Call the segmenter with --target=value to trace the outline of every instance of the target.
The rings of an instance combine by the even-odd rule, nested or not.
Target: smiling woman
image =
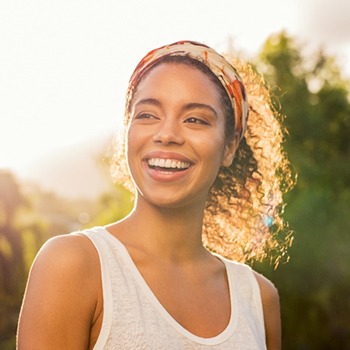
[[[179,52],[171,53],[171,46],[165,46],[159,51],[151,51],[140,63],[130,80],[126,107],[125,122],[126,130],[132,116],[132,110],[138,102],[131,103],[137,88],[137,79],[147,76],[147,72],[155,68],[161,63],[180,63],[204,73],[211,82],[216,86],[225,115],[225,138],[229,138],[240,132],[242,139],[239,144],[232,163],[230,167],[221,167],[214,183],[210,189],[205,208],[203,238],[205,245],[211,250],[229,258],[244,262],[262,259],[270,254],[276,265],[285,254],[291,238],[287,226],[282,217],[283,208],[282,189],[286,192],[294,185],[288,159],[282,147],[284,135],[280,117],[271,108],[269,93],[261,77],[247,64],[231,58],[235,67],[239,69],[244,85],[243,94],[241,88],[241,78],[236,79],[237,71],[227,62],[219,60],[216,56],[214,61],[205,62],[206,57],[200,50],[200,45],[194,45],[195,50],[187,52],[181,44]],[[116,181],[122,183],[133,192],[135,187],[129,175],[123,143],[126,138],[120,137],[112,164],[112,170]],[[221,70],[223,66],[231,70],[231,75],[226,84]],[[169,90],[171,95],[181,87],[172,86]],[[249,118],[248,115],[248,105],[243,96],[249,100]],[[195,123],[204,123],[203,119]],[[199,88],[204,88],[201,83]]]
[[[240,66],[248,87],[247,91],[235,68],[222,56],[207,46],[196,42],[182,41],[151,51],[137,66],[130,80],[126,103],[125,138],[114,162],[114,171],[117,178],[135,191],[135,206],[129,216],[118,222],[51,239],[40,251],[31,270],[19,324],[18,349],[48,348],[53,349],[186,349],[280,349],[281,334],[278,295],[275,287],[268,280],[241,262],[263,257],[271,248],[284,253],[284,245],[276,243],[275,234],[284,227],[280,212],[283,205],[280,184],[291,185],[288,162],[281,147],[282,136],[281,125],[270,108],[267,92],[250,69]]]

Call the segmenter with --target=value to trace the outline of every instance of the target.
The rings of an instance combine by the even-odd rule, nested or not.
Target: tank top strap
[[[253,271],[251,267],[245,264],[229,260],[219,256],[220,259],[226,264],[226,268],[229,275],[229,278],[235,286],[235,291],[237,294],[238,304],[239,302],[240,313],[252,313],[252,305],[255,312],[258,323],[257,324],[256,331],[261,339],[265,339],[265,328],[264,321],[263,308],[259,284],[258,283]]]
[[[86,237],[91,241],[95,248],[98,254],[99,258],[101,275],[101,279],[103,295],[103,320],[100,333],[96,343],[93,350],[103,349],[108,339],[109,335],[109,331],[112,325],[113,317],[113,295],[111,282],[110,269],[110,262],[108,261],[112,254],[112,248],[104,239],[102,234],[103,228],[101,227],[92,227],[94,228],[83,230],[78,233]]]

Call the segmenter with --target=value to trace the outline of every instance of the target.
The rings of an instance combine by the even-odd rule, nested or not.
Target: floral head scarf
[[[201,43],[190,41],[180,41],[172,44],[163,46],[157,49],[150,51],[139,63],[135,69],[130,79],[128,93],[132,94],[139,81],[139,78],[150,68],[156,63],[160,61],[167,56],[186,56],[204,63],[220,81],[225,89],[231,101],[234,113],[235,125],[235,129],[239,134],[241,140],[246,129],[248,114],[248,103],[245,88],[239,75],[234,67],[221,55],[211,48]]]

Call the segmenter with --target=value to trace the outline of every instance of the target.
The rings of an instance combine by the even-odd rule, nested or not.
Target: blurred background
[[[112,183],[108,167],[114,139],[122,123],[124,97],[128,79],[139,59],[149,50],[161,45],[183,39],[202,41],[221,52],[228,52],[251,62],[264,76],[278,111],[286,116],[285,123],[289,131],[285,145],[298,178],[297,187],[286,196],[287,204],[285,216],[294,232],[294,242],[289,251],[290,259],[276,268],[267,261],[253,265],[278,286],[281,298],[283,327],[283,349],[350,349],[350,2],[346,0],[284,0],[209,1],[201,0],[165,2],[158,0],[118,2],[73,0],[67,1],[14,0],[0,3],[0,297],[0,349],[14,349],[18,316],[27,278],[32,261],[43,243],[50,237],[93,225],[101,225],[121,218],[129,212],[132,206],[130,195],[121,185]]]

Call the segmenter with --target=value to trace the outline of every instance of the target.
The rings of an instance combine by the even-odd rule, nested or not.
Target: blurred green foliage
[[[45,233],[45,226],[32,210],[28,201],[21,191],[19,185],[13,175],[10,173],[2,171],[0,174],[0,306],[1,310],[0,317],[0,348],[6,350],[15,348],[15,342],[14,335],[20,306],[27,276],[30,266],[35,255],[44,240],[48,238]]]
[[[274,106],[282,115],[286,115],[285,123],[290,133],[286,140],[286,147],[292,163],[298,174],[298,185],[286,198],[288,204],[285,215],[295,233],[294,245],[289,249],[290,261],[279,266],[276,270],[267,262],[255,263],[254,267],[269,277],[280,290],[283,325],[283,350],[328,349],[348,349],[350,345],[350,266],[349,262],[350,240],[350,92],[349,81],[342,78],[340,68],[332,57],[326,56],[322,51],[305,55],[302,47],[297,44],[297,40],[283,32],[269,37],[255,62],[257,69],[263,73],[266,81],[272,92]],[[84,200],[74,201],[65,199],[33,187],[29,188],[19,184],[13,174],[4,171],[0,172],[0,348],[6,350],[14,349],[18,315],[30,266],[41,245],[52,236],[73,231],[88,226],[105,224],[122,218],[132,209],[131,194],[118,184],[114,186],[95,203]]]
[[[292,163],[298,174],[298,181],[294,190],[286,198],[288,204],[285,215],[295,233],[293,246],[289,251],[291,261],[274,270],[267,264],[256,264],[255,267],[265,273],[276,285],[280,291],[283,323],[283,349],[346,349],[350,348],[350,198],[350,82],[342,78],[340,70],[334,59],[325,55],[321,51],[307,56],[302,54],[304,47],[298,46],[296,40],[283,33],[270,36],[257,59],[258,70],[264,73],[265,80],[271,89],[275,107],[281,114],[286,116],[285,123],[290,135],[286,138],[286,148]]]

